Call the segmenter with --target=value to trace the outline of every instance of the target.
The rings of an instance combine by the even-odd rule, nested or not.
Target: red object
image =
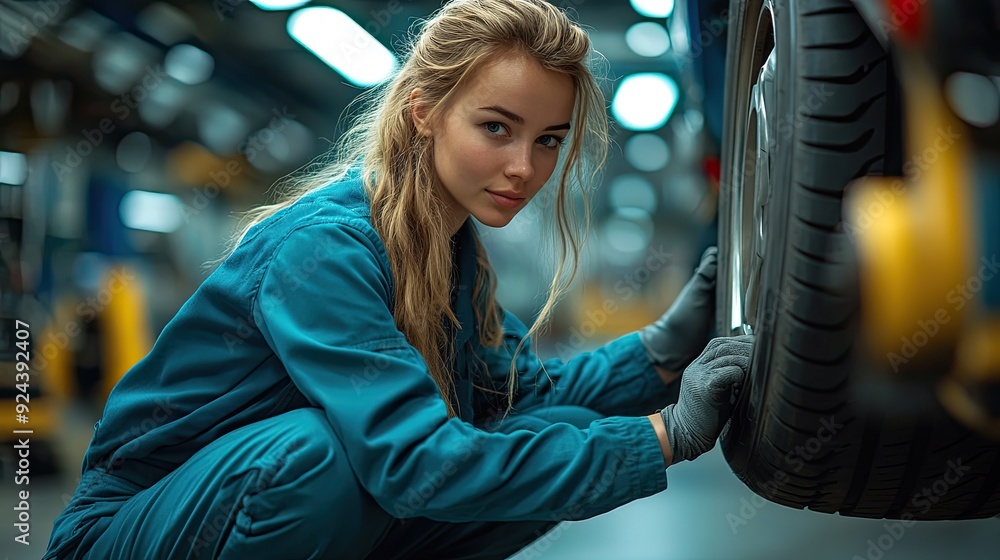
[[[888,0],[889,14],[889,21],[884,23],[890,33],[898,39],[915,44],[921,39],[923,32],[923,19],[926,11],[925,4],[926,0]]]
[[[703,161],[702,166],[703,171],[706,176],[715,183],[721,182],[721,163],[718,157],[714,156],[706,156]]]

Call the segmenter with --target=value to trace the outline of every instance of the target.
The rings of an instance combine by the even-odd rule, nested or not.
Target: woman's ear
[[[410,100],[411,113],[415,127],[421,136],[428,137],[432,135],[429,125],[426,120],[427,110],[426,106],[421,101],[421,97],[424,91],[419,88],[415,88],[411,93],[409,100]]]

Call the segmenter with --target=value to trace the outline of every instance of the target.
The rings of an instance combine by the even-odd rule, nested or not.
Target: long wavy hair
[[[588,34],[562,11],[544,0],[454,0],[414,27],[404,48],[403,63],[391,80],[360,95],[344,112],[359,109],[330,151],[274,184],[275,202],[247,211],[229,247],[234,250],[250,228],[314,190],[342,178],[350,167],[361,162],[364,187],[370,200],[372,224],[385,245],[394,279],[393,316],[398,327],[423,357],[452,417],[458,415],[451,404],[455,389],[450,364],[455,350],[444,323],[459,324],[450,306],[453,277],[451,234],[443,218],[440,188],[433,161],[433,138],[420,135],[413,122],[410,95],[415,88],[423,90],[419,100],[430,126],[440,123],[457,91],[485,64],[514,52],[529,55],[547,69],[569,75],[574,79],[576,97],[570,132],[553,175],[533,202],[552,212],[543,214],[554,226],[555,269],[546,300],[527,334],[533,340],[547,325],[556,304],[577,274],[579,252],[590,230],[589,190],[599,183],[609,143],[605,98],[597,79],[606,72],[606,60],[592,49]],[[478,234],[474,232],[477,268],[472,301],[481,344],[498,348],[502,341],[502,313],[495,300],[496,284],[493,269]],[[505,414],[512,409],[516,390],[516,359],[525,342],[523,338],[513,353],[505,391],[493,389],[496,394],[508,394]]]

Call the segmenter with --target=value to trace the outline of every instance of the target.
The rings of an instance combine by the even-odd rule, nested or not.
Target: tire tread
[[[751,427],[756,437],[747,464],[736,473],[754,491],[771,500],[795,508],[868,518],[955,519],[981,518],[1000,514],[1000,446],[962,428],[938,406],[931,414],[915,415],[901,402],[899,410],[874,407],[865,399],[869,388],[855,373],[853,354],[857,314],[856,293],[843,280],[851,262],[841,216],[844,187],[855,178],[882,171],[886,158],[887,87],[892,73],[888,57],[850,0],[799,0],[791,17],[801,43],[790,65],[797,76],[791,103],[796,126],[794,141],[777,148],[790,151],[794,180],[788,183],[787,233],[773,247],[784,248],[780,293],[792,296],[774,303],[773,322],[763,324],[772,333],[773,347],[766,377],[754,391],[760,400]],[[922,493],[947,481],[955,460],[971,470],[952,484],[932,504],[919,501]],[[812,457],[797,455],[799,448],[822,433],[825,425],[840,426]],[[789,474],[787,483],[773,484],[778,469]]]

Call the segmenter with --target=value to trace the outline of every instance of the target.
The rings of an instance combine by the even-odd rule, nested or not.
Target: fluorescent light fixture
[[[640,14],[647,17],[656,18],[665,18],[670,16],[674,9],[674,0],[631,0],[632,7]]]
[[[659,73],[638,73],[625,77],[615,93],[611,108],[614,118],[624,127],[631,130],[654,130],[663,126],[671,115],[677,104],[679,92],[676,82],[667,75]]]
[[[658,23],[646,21],[632,25],[626,32],[626,42],[632,51],[641,56],[648,57],[658,57],[665,53],[669,49],[670,41],[666,28]]]
[[[4,152],[0,151],[0,183],[12,185],[22,185],[26,181],[28,168],[25,154],[13,152]]]
[[[193,85],[206,81],[212,74],[214,67],[214,59],[210,54],[192,45],[186,44],[177,44],[170,49],[165,56],[164,65],[165,73],[182,83]]]
[[[636,169],[646,172],[652,172],[661,170],[669,163],[670,155],[669,147],[664,139],[653,133],[640,133],[631,137],[625,144],[625,157]]]
[[[602,255],[607,265],[616,266],[632,266],[641,257],[651,241],[654,228],[653,222],[650,215],[641,209],[630,207],[618,209],[602,224],[600,238]]]
[[[58,37],[65,43],[83,52],[92,52],[97,44],[105,34],[116,27],[115,23],[88,9],[84,9],[80,14],[75,16],[63,25]]]
[[[704,125],[704,116],[701,111],[694,109],[688,109],[684,114],[684,122],[690,135],[695,135],[701,131]]]
[[[355,85],[365,87],[377,85],[390,77],[396,66],[396,57],[374,37],[343,12],[329,7],[309,7],[297,11],[288,18],[287,29],[292,38],[309,50]]]
[[[188,16],[178,8],[161,1],[150,5],[142,10],[136,17],[135,24],[141,31],[165,45],[172,45],[183,40],[188,36],[195,34],[194,25]],[[225,14],[230,6],[223,6],[215,4],[217,14]]]
[[[245,140],[250,130],[250,124],[245,116],[239,111],[223,103],[206,103],[199,106],[198,110],[197,127],[200,139],[205,146],[218,155],[226,155],[237,149],[241,141]]]
[[[152,151],[152,142],[148,135],[139,131],[133,131],[124,136],[117,146],[116,153],[116,161],[119,167],[125,171],[132,173],[137,173],[143,170],[150,159]]]
[[[108,92],[117,95],[125,93],[138,84],[150,70],[150,66],[154,64],[154,58],[158,60],[160,53],[148,43],[129,33],[123,31],[115,34],[104,36],[95,48],[92,59],[93,71],[96,82]]]
[[[287,10],[297,8],[309,2],[311,0],[250,0],[253,4],[266,11]]]
[[[176,196],[168,194],[137,190],[132,190],[125,194],[120,202],[119,214],[123,224],[127,227],[134,229],[165,233],[173,232],[179,228],[183,219],[181,202]]]
[[[611,207],[616,210],[624,208],[639,208],[651,215],[655,212],[657,205],[657,197],[656,192],[652,184],[642,176],[634,174],[625,174],[617,177],[611,181],[609,191],[609,199]]]
[[[992,127],[1000,118],[1000,97],[998,93],[999,82],[997,77],[990,78],[979,74],[964,72],[957,72],[950,75],[945,81],[945,89],[950,106],[960,118],[971,125],[982,128]]]

